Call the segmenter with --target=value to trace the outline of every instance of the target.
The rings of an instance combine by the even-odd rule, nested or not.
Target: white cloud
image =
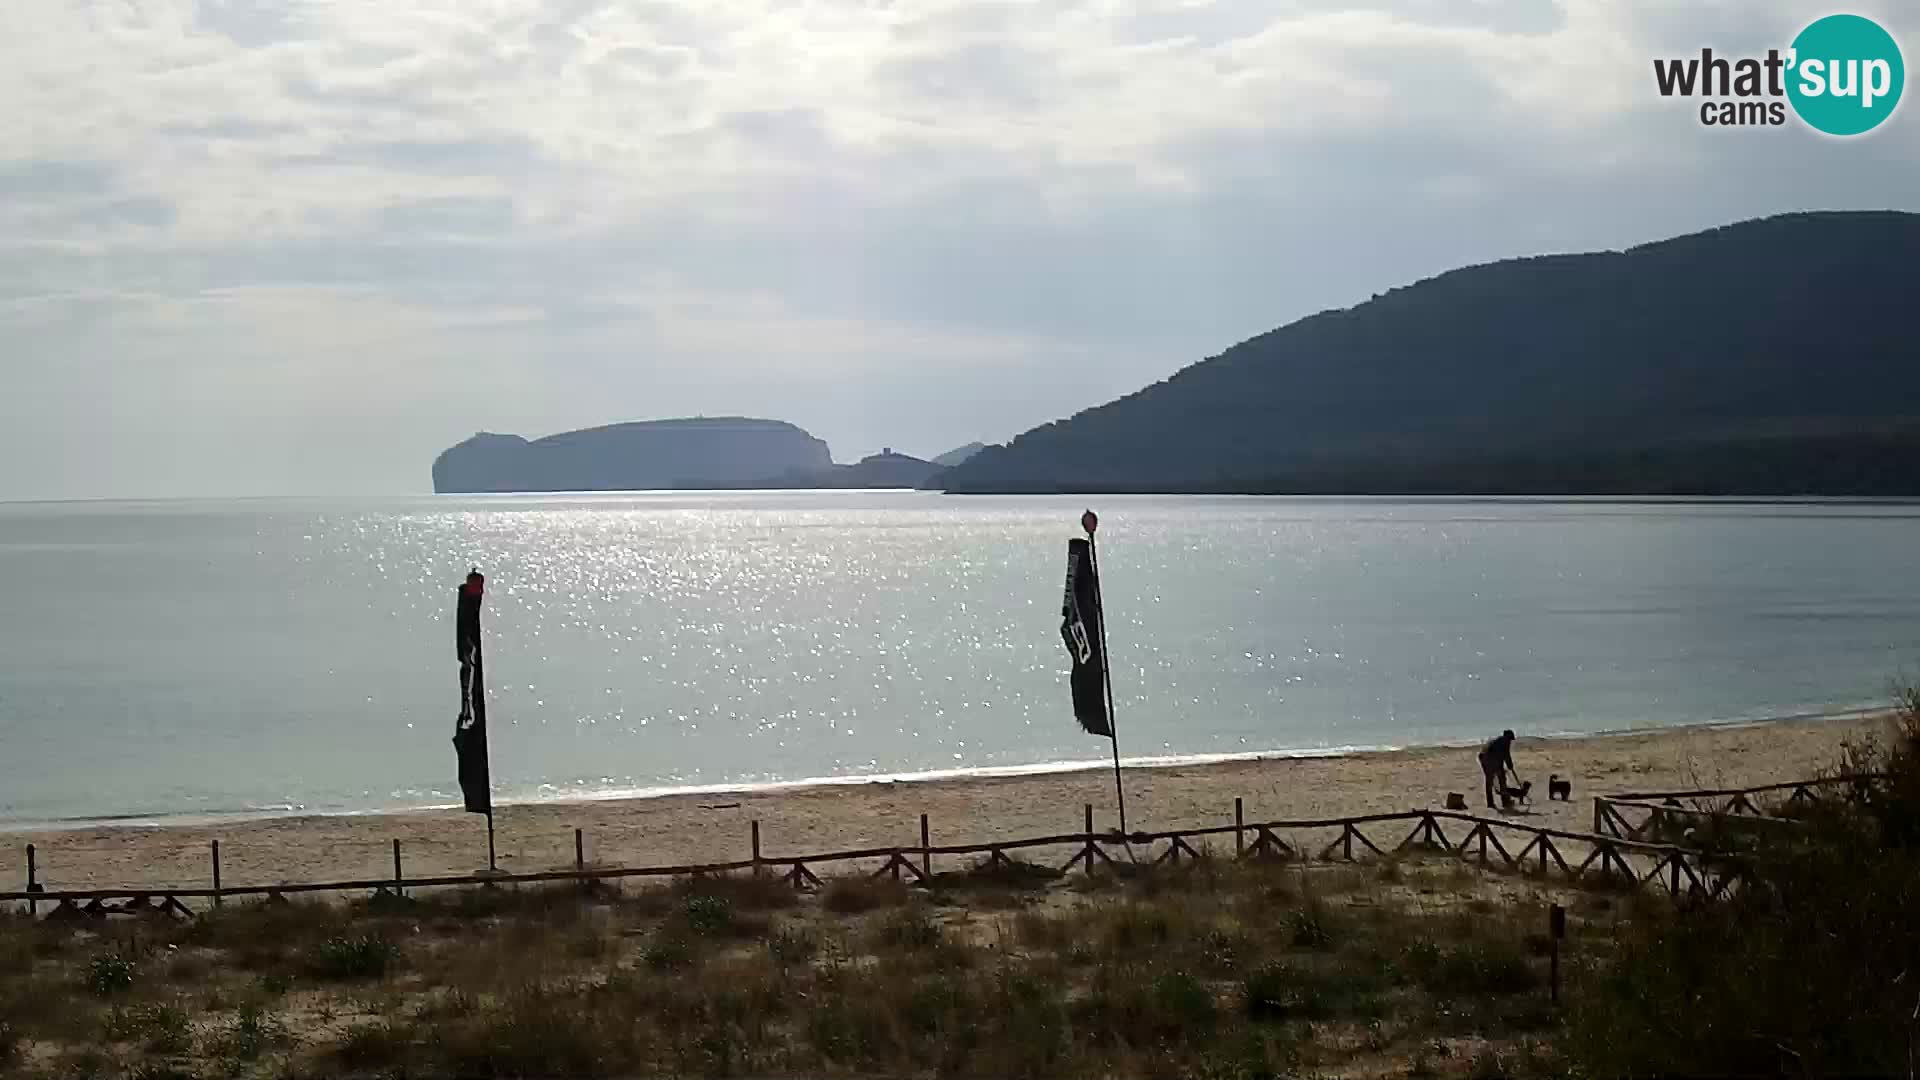
[[[1210,131],[1295,132],[1391,130],[1413,121],[1507,126],[1508,111],[1553,132],[1632,106],[1644,80],[1634,24],[1617,3],[1567,3],[1544,33],[1534,17],[1503,28],[1503,8],[1466,3],[1355,7],[1212,2],[1009,4],[911,0],[883,7],[855,1],[794,5],[765,0],[605,3],[325,0],[237,3],[119,0],[29,7],[27,27],[0,45],[0,94],[13,105],[0,125],[0,155],[14,160],[112,160],[139,194],[179,206],[181,234],[216,240],[298,231],[387,202],[506,193],[543,207],[552,219],[575,193],[593,222],[807,176],[849,178],[920,151],[951,165],[1046,185],[1088,167],[1121,166],[1143,185],[1170,180],[1166,148]],[[464,179],[398,148],[437,146],[470,165]],[[1444,115],[1461,92],[1491,115]],[[1178,180],[1205,187],[1186,164]]]
[[[417,487],[419,444],[467,426],[558,426],[685,409],[799,411],[855,382],[890,405],[819,407],[835,444],[907,443],[887,433],[908,422],[954,444],[1069,412],[1294,316],[1460,263],[1553,248],[1625,243],[1752,214],[1815,206],[1912,205],[1920,169],[1914,112],[1860,146],[1803,141],[1795,131],[1710,137],[1650,90],[1653,56],[1778,43],[1816,12],[1798,0],[1059,0],[816,0],[75,0],[19,5],[0,53],[0,327],[15,343],[2,362],[110,444],[124,427],[193,436],[216,475],[221,432],[273,439],[305,416],[324,431],[369,408],[419,435],[368,447],[352,471],[287,466],[302,485],[331,476]],[[127,490],[128,454],[75,452],[62,488]],[[0,436],[0,455],[49,436],[48,409],[29,410]],[[1019,379],[1046,382],[1005,415],[991,404]],[[38,486],[31,469],[0,472],[0,496]],[[1860,9],[1902,23],[1899,0]],[[128,388],[96,395],[82,379]]]

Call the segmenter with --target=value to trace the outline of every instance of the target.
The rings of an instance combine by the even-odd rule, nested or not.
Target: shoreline
[[[1109,772],[1113,765],[1108,757],[1019,764],[812,777],[769,781],[723,781],[707,784],[656,786],[567,793],[549,797],[496,799],[495,811],[718,796],[754,796],[824,789],[977,782]],[[459,802],[337,810],[273,809],[202,813],[129,814],[47,820],[0,821],[0,836],[117,829],[154,831],[181,828],[212,828],[253,823],[396,817],[462,812]],[[1123,772],[1319,759],[1347,760],[1384,755],[1465,749],[1480,745],[1481,739],[1270,750],[1122,756],[1120,762]],[[1605,729],[1589,732],[1556,732],[1522,736],[1516,745],[1547,744],[1691,732],[1734,731],[1781,724],[1870,721],[1890,714],[1891,706],[1883,704],[1669,725]]]
[[[932,842],[943,846],[1079,832],[1085,806],[1092,806],[1097,829],[1115,826],[1113,780],[1103,767],[1064,772],[845,783],[580,801],[503,804],[495,809],[500,868],[514,873],[573,868],[578,829],[589,865],[654,866],[733,861],[750,855],[750,833],[761,836],[765,857],[918,844],[921,814],[929,816]],[[333,880],[390,880],[395,843],[403,848],[407,877],[461,875],[486,867],[487,830],[481,817],[455,809],[277,817],[201,824],[117,825],[12,831],[12,857],[0,857],[0,881],[25,884],[25,844],[37,846],[39,881],[47,889],[201,887],[211,882],[211,842],[219,842],[223,884],[230,887]],[[1886,709],[1554,738],[1533,736],[1515,743],[1518,772],[1533,783],[1536,799],[1521,812],[1528,823],[1584,832],[1590,830],[1592,795],[1631,790],[1737,787],[1805,778],[1837,762],[1841,741],[1884,728]],[[1125,769],[1129,828],[1138,831],[1230,824],[1240,799],[1248,822],[1317,819],[1438,807],[1452,791],[1479,807],[1481,779],[1470,744],[1312,756],[1259,757]],[[1571,801],[1548,801],[1545,788],[1550,773],[1573,782]]]

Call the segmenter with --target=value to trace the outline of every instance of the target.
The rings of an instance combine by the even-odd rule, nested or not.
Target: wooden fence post
[[[751,823],[751,855],[753,866],[753,873],[756,878],[762,876],[764,872],[761,853],[760,822],[755,818]]]
[[[220,847],[218,839],[211,839],[210,844],[213,895],[212,902],[216,909],[222,907],[221,863],[220,858]]]
[[[923,877],[931,877],[931,864],[929,818],[926,813],[921,813],[920,818],[920,830]]]
[[[392,840],[392,850],[394,873],[394,888],[396,896],[404,896],[402,883],[404,879],[402,866],[401,847],[401,841],[397,837]]]
[[[1111,864],[1111,860],[1096,844],[1093,826],[1093,811],[1091,803],[1083,805],[1084,832],[1079,837],[1081,844],[1079,851],[1073,856],[1063,868],[1063,872],[1069,871],[1084,861],[1085,865],[1084,870],[1090,877],[1095,871],[1096,862],[1103,861]]]
[[[1234,802],[1236,860],[1244,855],[1244,822],[1243,801],[1242,797],[1236,797]]]
[[[574,831],[575,867],[577,873],[584,873],[584,836],[582,828],[577,827]]]
[[[37,900],[32,894],[41,891],[37,882],[36,851],[36,846],[30,843],[26,846],[27,864],[27,886],[26,891],[30,894],[28,901],[30,916],[37,914]]]
[[[1552,904],[1550,908],[1551,969],[1550,978],[1552,1004],[1558,1005],[1560,998],[1560,944],[1565,935],[1565,908],[1558,904]]]

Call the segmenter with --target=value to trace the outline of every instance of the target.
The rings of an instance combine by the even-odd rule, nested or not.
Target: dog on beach
[[[1445,807],[1451,811],[1466,811],[1468,807],[1464,794],[1457,792],[1449,792],[1446,797]]]
[[[1549,797],[1550,801],[1556,800],[1561,801],[1570,801],[1571,795],[1571,780],[1561,780],[1556,773],[1549,776]]]
[[[1503,809],[1512,810],[1516,805],[1525,804],[1530,801],[1531,781],[1524,781],[1516,787],[1502,786],[1500,793]]]

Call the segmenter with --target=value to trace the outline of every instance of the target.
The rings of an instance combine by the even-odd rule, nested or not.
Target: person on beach
[[[1492,809],[1496,807],[1495,799],[1496,789],[1504,790],[1506,786],[1505,777],[1510,776],[1517,785],[1519,778],[1512,762],[1511,749],[1516,734],[1509,728],[1487,743],[1478,755],[1485,782],[1485,797],[1488,808]]]

